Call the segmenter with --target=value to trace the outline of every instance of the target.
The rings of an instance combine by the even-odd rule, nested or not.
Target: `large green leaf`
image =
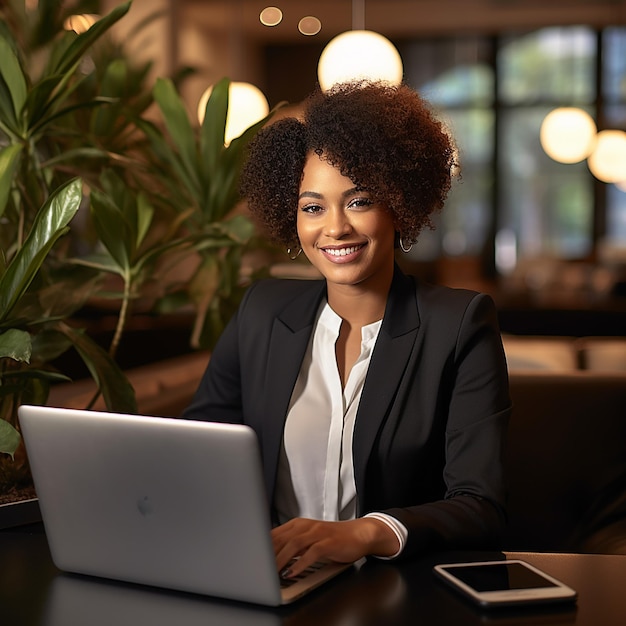
[[[249,218],[243,215],[236,215],[231,219],[222,223],[222,225],[225,231],[232,238],[237,242],[243,244],[248,243],[254,234],[255,230],[254,225]]]
[[[19,404],[41,405],[45,405],[49,395],[51,383],[58,382],[67,382],[67,378],[60,375],[49,372],[26,370],[26,372],[34,373],[24,380],[19,393]],[[15,426],[15,422],[10,423]]]
[[[0,37],[0,58],[2,61],[0,64],[0,73],[11,97],[11,103],[12,113],[11,120],[18,128],[20,125],[20,118],[23,107],[26,100],[27,88],[27,83],[18,59],[12,47],[4,37]]]
[[[67,382],[72,380],[69,377],[54,371],[29,368],[24,368],[24,369],[12,371],[6,376],[17,380],[21,379],[28,382],[23,387],[29,384],[34,380],[52,382]]]
[[[120,274],[120,266],[112,257],[109,253],[97,253],[76,258],[73,258],[67,261],[76,265],[107,273]]]
[[[22,148],[20,145],[11,145],[0,151],[0,218],[5,210],[8,199],[14,178],[16,172],[19,164]]]
[[[201,186],[198,169],[198,157],[195,136],[184,104],[179,96],[173,83],[170,79],[158,78],[153,91],[154,97],[162,113],[168,131],[179,153],[186,170],[187,174],[193,185],[193,190],[198,198],[201,194]]]
[[[56,75],[51,75],[43,78],[29,90],[27,97],[26,108],[28,111],[28,124],[31,128],[39,124],[47,111],[51,101],[52,96],[62,79],[62,76]]]
[[[14,256],[0,280],[0,322],[7,318],[14,306],[33,280],[45,258],[59,237],[67,231],[69,223],[78,210],[82,197],[82,183],[80,179],[73,179],[54,192],[37,214],[32,227],[23,245]]]
[[[150,202],[144,193],[139,193],[137,198],[136,213],[136,247],[139,248],[148,232],[153,220],[155,213],[154,207]]]
[[[240,198],[238,187],[239,178],[247,147],[251,140],[275,113],[280,108],[287,103],[281,102],[271,110],[267,116],[251,126],[235,139],[219,154],[210,178],[211,183],[207,190],[207,194],[203,207],[204,216],[207,221],[217,221],[223,219],[232,209]]]
[[[35,334],[32,338],[32,359],[33,365],[43,364],[51,362],[69,350],[72,346],[70,339],[64,334],[53,328],[45,328]]]
[[[0,358],[10,358],[16,361],[29,363],[32,352],[32,345],[30,333],[19,329],[12,328],[0,334]]]
[[[109,157],[109,153],[106,151],[99,148],[91,147],[82,147],[64,151],[53,157],[41,163],[42,169],[58,165],[62,163],[87,159],[105,159]]]
[[[234,166],[231,169],[221,168],[216,172],[214,184],[211,190],[209,201],[205,207],[205,216],[208,221],[218,221],[222,219],[233,209],[239,198],[238,184],[240,172],[240,167]]]
[[[0,419],[0,452],[13,456],[20,442],[21,438],[19,432],[5,420]]]
[[[192,178],[189,174],[186,167],[176,152],[172,150],[160,131],[151,123],[145,120],[137,120],[137,125],[145,134],[149,140],[155,157],[160,168],[164,173],[162,182],[169,188],[171,194],[181,199],[181,204],[185,204],[186,197],[200,207],[198,193]],[[172,172],[174,177],[176,180],[172,180]]]
[[[0,324],[0,332],[5,328],[19,328],[27,326],[31,329],[42,326],[51,320],[69,318],[85,305],[88,299],[99,292],[100,285],[104,277],[101,272],[72,263],[67,263],[54,270],[47,267],[46,282],[38,285],[36,289],[31,288],[19,299],[9,318]],[[36,358],[35,351],[35,342],[46,332],[37,328],[37,332],[33,340],[33,357]]]
[[[230,82],[229,78],[222,78],[213,88],[206,106],[200,136],[200,150],[203,164],[211,180],[216,170],[221,155],[224,150],[225,129],[228,111]]]
[[[97,344],[82,332],[63,324],[59,324],[58,329],[69,337],[91,374],[102,394],[108,409],[117,412],[137,413],[136,399],[134,390],[127,378],[111,357]]]
[[[75,87],[66,87],[87,50],[119,20],[128,12],[131,1],[117,7],[107,15],[96,22],[89,30],[77,36],[72,33],[66,33],[54,50],[50,61],[40,82],[35,85],[28,95],[27,106],[29,117],[29,127],[36,128],[40,127],[48,122],[49,111],[53,104],[65,99],[70,91]]]
[[[112,98],[116,98],[124,93],[126,83],[128,79],[129,69],[127,63],[124,59],[116,59],[107,66],[101,85],[100,90],[101,95]],[[91,129],[98,136],[113,135],[116,121],[119,117],[119,106],[111,106],[98,109],[92,119]]]
[[[20,131],[17,120],[14,115],[12,99],[9,88],[0,74],[0,131],[2,131],[8,136],[14,138],[20,138]]]
[[[33,136],[41,132],[42,129],[48,126],[53,122],[76,111],[95,108],[107,108],[116,103],[116,99],[105,97],[97,97],[87,102],[81,102],[67,106],[61,109],[54,110],[45,110],[45,116],[43,110],[40,118],[31,117],[31,121],[32,125],[28,133]],[[71,94],[67,90],[63,97],[67,97]],[[57,97],[54,102],[57,103],[62,99]]]
[[[121,210],[106,194],[93,190],[91,194],[91,213],[97,233],[102,243],[120,268],[120,273],[125,274],[130,270],[131,258],[134,250],[135,240],[135,234],[131,225]]]
[[[118,6],[105,16],[99,20],[88,30],[76,37],[59,60],[52,73],[62,75],[72,71],[82,58],[86,51],[107,31],[128,12],[132,2],[127,2]]]

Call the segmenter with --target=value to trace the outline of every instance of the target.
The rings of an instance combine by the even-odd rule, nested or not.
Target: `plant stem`
[[[130,302],[132,283],[132,277],[128,272],[124,276],[124,292],[114,336],[109,349],[109,354],[111,358],[115,358],[127,320],[130,309]]]

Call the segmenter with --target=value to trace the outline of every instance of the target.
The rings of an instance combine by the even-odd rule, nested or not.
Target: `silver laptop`
[[[53,561],[60,570],[273,606],[289,603],[348,567],[338,563],[312,568],[306,575],[286,586],[277,573],[270,533],[270,519],[256,434],[247,426],[24,405],[19,408],[19,419]]]

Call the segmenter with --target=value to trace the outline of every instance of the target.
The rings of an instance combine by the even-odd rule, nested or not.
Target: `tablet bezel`
[[[519,559],[501,560],[439,564],[434,567],[434,572],[443,580],[475,602],[485,607],[522,604],[528,604],[554,602],[574,602],[577,597],[576,591],[557,579],[527,562]],[[488,568],[496,566],[503,566],[520,565],[528,569],[548,582],[551,586],[505,590],[479,591],[453,574],[453,568]]]

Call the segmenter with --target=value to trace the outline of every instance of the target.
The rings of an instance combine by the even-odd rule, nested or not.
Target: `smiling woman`
[[[307,99],[303,119],[284,118],[264,128],[252,142],[240,185],[252,213],[278,242],[293,251],[301,249],[322,275],[322,280],[266,280],[252,285],[219,342],[185,418],[249,424],[261,443],[266,487],[275,525],[273,536],[277,566],[284,576],[295,576],[320,559],[350,563],[366,556],[402,558],[438,549],[496,547],[504,522],[503,438],[510,410],[507,373],[493,301],[481,293],[429,285],[403,274],[394,262],[396,246],[411,246],[436,210],[441,209],[449,189],[455,153],[450,137],[421,97],[409,87],[360,82],[341,85]]]

